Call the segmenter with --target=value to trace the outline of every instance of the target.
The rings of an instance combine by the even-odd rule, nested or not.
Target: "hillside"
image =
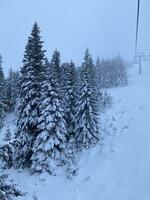
[[[39,200],[150,200],[150,178],[149,174],[150,164],[150,158],[148,154],[150,151],[150,143],[149,124],[150,108],[149,104],[150,100],[150,68],[148,63],[144,67],[142,76],[138,75],[138,66],[133,66],[129,71],[129,84],[127,87],[112,89],[109,92],[113,99],[113,104],[100,118],[103,125],[101,133],[101,142],[94,148],[88,151],[85,151],[79,158],[79,171],[77,176],[72,180],[68,180],[65,176],[63,171],[58,171],[56,177],[45,174],[38,176],[31,176],[26,172],[19,172],[13,169],[6,171],[2,171],[5,173],[9,173],[11,178],[14,178],[15,181],[27,195],[22,198],[18,198],[18,200],[32,200],[35,194]],[[7,119],[6,124],[3,130],[3,134],[5,132],[8,122],[14,127],[13,116],[9,116]]]

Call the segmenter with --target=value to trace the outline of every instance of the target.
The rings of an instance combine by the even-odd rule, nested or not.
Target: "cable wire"
[[[139,24],[140,10],[140,0],[138,0],[137,14],[137,19],[136,30],[136,34],[135,47],[135,57],[137,53],[137,51],[138,40],[139,30]]]

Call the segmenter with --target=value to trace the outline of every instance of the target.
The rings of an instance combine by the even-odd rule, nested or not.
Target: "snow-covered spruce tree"
[[[103,110],[104,106],[103,104],[104,100],[103,92],[102,89],[101,84],[102,86],[103,78],[101,68],[101,64],[99,56],[96,61],[95,69],[96,75],[96,80],[98,91],[98,104],[99,110]]]
[[[67,134],[65,122],[63,115],[63,112],[61,103],[58,91],[57,90],[56,83],[53,79],[52,74],[49,73],[49,65],[46,65],[45,68],[46,71],[45,80],[42,84],[42,90],[41,95],[42,93],[40,104],[40,110],[41,116],[39,119],[39,123],[38,128],[40,131],[34,143],[33,150],[33,154],[31,158],[32,162],[31,169],[32,173],[40,173],[45,171],[53,175],[55,167],[59,164],[62,163],[64,158],[65,158],[64,152],[66,145],[66,134]],[[46,70],[46,66],[48,67]]]
[[[73,140],[69,142],[67,146],[67,151],[66,156],[67,160],[66,165],[66,175],[68,179],[74,179],[72,178],[78,174],[78,164],[76,154],[77,152],[75,151],[76,149],[72,147],[75,147],[75,144]]]
[[[61,77],[61,61],[60,52],[56,50],[55,50],[52,56],[51,63],[50,71],[51,71],[52,76],[57,88],[60,90],[61,90],[61,86],[62,82]]]
[[[19,196],[23,196],[23,194],[16,184],[14,184],[13,180],[8,180],[8,175],[1,175],[0,178],[0,200],[14,200],[14,198]]]
[[[101,62],[99,57],[97,57],[96,61],[96,65],[95,66],[97,74],[96,72],[96,74],[98,87],[99,87],[101,80],[101,70],[100,72],[101,68]]]
[[[77,106],[77,71],[73,62],[72,61],[69,63],[64,63],[61,65],[62,77],[62,91],[64,110],[64,115],[66,123],[67,133],[67,137],[66,156],[67,160],[66,165],[66,174],[68,178],[71,178],[77,174],[77,165],[76,158],[75,153],[76,155],[75,148],[75,142],[76,126],[76,122],[75,118]]]
[[[111,97],[107,92],[107,90],[105,90],[103,94],[103,108],[106,109],[110,107],[111,107],[112,103],[112,98]]]
[[[107,91],[104,86],[104,85],[107,81],[108,80],[105,75],[106,75],[104,64],[104,58],[101,62],[99,58],[99,56],[96,61],[96,63],[95,67],[97,80],[98,92],[98,102],[99,108],[101,111],[105,109],[110,106],[112,102],[112,98],[111,97],[107,92]],[[107,80],[104,79],[106,78]]]
[[[6,107],[6,99],[5,86],[5,82],[3,70],[2,65],[2,58],[0,54],[0,129],[3,125],[4,117],[5,117]]]
[[[16,150],[15,161],[16,167],[27,167],[31,165],[32,148],[34,142],[39,132],[39,126],[38,128],[40,114],[39,109],[40,93],[43,75],[42,70],[43,72],[44,55],[44,51],[42,50],[43,42],[41,40],[39,26],[35,23],[32,30],[31,35],[28,39],[28,42],[26,46],[23,63],[23,66],[21,70],[20,81],[19,86],[20,84],[20,89],[18,101],[18,107],[17,126],[16,139],[15,150]]]
[[[13,140],[9,140],[11,141],[3,141],[0,145],[0,164],[1,168],[6,169],[8,169],[12,167],[13,165],[13,156],[14,150],[13,146],[14,148],[13,144],[14,146]]]
[[[18,96],[18,92],[19,76],[19,72],[17,71],[13,71],[11,68],[9,71],[9,75],[7,79],[6,80],[6,90],[7,106],[7,111],[12,112],[10,111],[14,111],[16,104],[16,103]]]
[[[14,142],[13,144],[13,140],[11,140],[11,132],[9,127],[8,125],[6,132],[6,136],[5,134],[4,142],[3,140],[0,144],[0,165],[3,169],[7,169],[11,167],[12,167],[13,163],[13,150],[14,152],[13,146]]]
[[[75,137],[75,117],[77,106],[77,72],[74,64],[71,60],[71,62],[67,64],[66,62],[65,67],[63,78],[63,95],[65,99],[65,118],[67,127],[67,131],[68,135],[67,140],[69,141],[70,139]],[[64,68],[62,65],[62,69]]]
[[[109,88],[110,82],[110,73],[108,72],[110,72],[109,68],[110,70],[110,60],[103,60],[105,59],[100,60],[99,57],[98,57],[96,61],[96,72],[98,81],[98,85],[100,89]]]
[[[77,120],[76,140],[77,145],[79,149],[86,148],[88,148],[96,144],[99,138],[98,121],[98,113],[97,98],[97,94],[96,77],[93,63],[90,53],[89,55],[89,51],[87,48],[85,55],[84,61],[81,68],[80,73],[80,86],[79,91],[80,91],[77,108],[78,108],[76,122]]]
[[[10,132],[10,128],[11,127],[7,126],[6,134],[4,140],[5,141],[10,141],[12,137],[11,130]]]
[[[13,103],[12,96],[12,91],[16,89],[15,87],[14,89],[13,82],[13,71],[11,68],[9,71],[9,75],[7,79],[6,80],[6,90],[7,104],[7,110],[10,111],[12,110],[12,103],[13,105],[12,101]]]
[[[68,81],[67,83],[68,75],[67,77],[68,71],[68,69],[70,65],[70,63],[66,62],[65,62],[61,64],[61,69],[60,67],[61,71],[61,85],[62,91],[61,91],[64,98],[66,95],[66,88]],[[66,100],[63,101],[66,102]]]

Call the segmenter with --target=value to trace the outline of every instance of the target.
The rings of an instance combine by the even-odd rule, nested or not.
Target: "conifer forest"
[[[32,0],[15,1],[10,2],[2,1],[2,10],[0,14],[0,123],[0,200],[150,200],[149,179],[150,160],[148,154],[150,147],[149,125],[150,109],[149,105],[150,97],[150,62],[148,39],[150,29],[146,27],[149,3],[139,1],[129,2],[129,0],[115,1],[94,0],[72,1],[67,0],[53,2],[49,0],[38,1]],[[135,17],[137,7],[137,22]]]

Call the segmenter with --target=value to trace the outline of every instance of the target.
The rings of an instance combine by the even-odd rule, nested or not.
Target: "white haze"
[[[45,43],[44,47],[47,51],[47,56],[50,58],[53,51],[56,48],[61,51],[63,61],[73,59],[79,66],[82,61],[85,50],[88,46],[95,59],[96,56],[105,57],[112,57],[120,53],[125,59],[132,59],[134,52],[135,33],[136,15],[137,0],[12,0],[1,0],[0,23],[0,53],[2,54],[4,62],[4,67],[5,73],[10,67],[19,68],[23,57],[24,49],[28,35],[30,34],[33,23],[37,21],[42,31],[41,35]],[[150,52],[150,27],[149,20],[150,0],[141,0],[141,12],[140,27],[139,50],[142,51]]]

